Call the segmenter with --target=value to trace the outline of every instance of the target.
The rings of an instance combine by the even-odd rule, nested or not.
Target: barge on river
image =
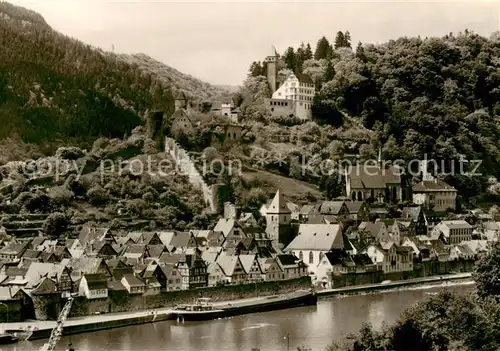
[[[185,321],[199,321],[210,320],[252,313],[264,312],[303,306],[317,305],[317,297],[314,292],[306,291],[297,291],[293,293],[271,296],[225,303],[213,304],[210,298],[199,298],[194,304],[182,305],[176,306],[169,317],[181,323]]]

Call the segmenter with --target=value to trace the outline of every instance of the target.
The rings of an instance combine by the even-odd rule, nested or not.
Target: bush
[[[63,159],[72,160],[76,160],[85,156],[85,152],[81,149],[77,147],[61,147],[59,148],[58,148],[55,154],[56,157]]]

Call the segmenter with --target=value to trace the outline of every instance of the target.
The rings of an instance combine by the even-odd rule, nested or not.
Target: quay
[[[384,283],[356,285],[338,288],[317,290],[316,293],[318,298],[339,295],[365,293],[373,292],[411,286],[450,281],[455,281],[472,280],[472,273],[468,272],[460,273],[425,277],[394,281]]]
[[[232,316],[241,314],[261,312],[308,305],[316,305],[317,298],[326,298],[337,295],[364,293],[425,284],[448,281],[458,281],[471,280],[472,273],[459,273],[453,274],[395,281],[385,283],[360,285],[330,289],[317,290],[314,299],[310,299],[307,303],[291,304],[284,303],[285,297],[292,299],[298,292],[284,295],[266,296],[219,302],[213,303],[214,309],[229,305],[233,311]],[[80,317],[69,318],[64,322],[63,335],[70,335],[95,331],[129,326],[170,320],[175,319],[173,308],[158,308],[160,309],[115,313],[110,313]],[[31,329],[33,333],[29,340],[44,339],[49,338],[51,331],[56,325],[56,321],[33,321],[11,323],[4,323],[5,330],[26,330]]]

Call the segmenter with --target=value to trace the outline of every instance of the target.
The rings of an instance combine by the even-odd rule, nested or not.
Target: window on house
[[[302,260],[303,260],[303,253],[301,250],[299,253],[299,259]]]
[[[313,252],[311,252],[313,251],[309,252],[309,263],[311,264],[315,263],[314,262]]]

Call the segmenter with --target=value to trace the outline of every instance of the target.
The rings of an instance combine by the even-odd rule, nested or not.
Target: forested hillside
[[[32,11],[0,1],[0,141],[17,135],[24,142],[56,146],[67,141],[78,142],[90,142],[99,136],[110,137],[122,137],[143,121],[141,117],[146,109],[161,108],[168,112],[173,110],[173,91],[184,90],[194,96],[201,90],[207,100],[225,91],[174,70],[162,71],[159,78],[155,67],[143,67],[153,60],[143,56],[141,61],[105,52],[53,31],[40,15]]]
[[[488,175],[500,176],[500,128],[500,35],[494,33],[489,39],[465,30],[458,34],[449,34],[441,38],[400,38],[381,45],[364,45],[360,43],[352,50],[349,32],[339,32],[332,45],[325,36],[318,41],[315,50],[306,43],[297,48],[289,47],[282,56],[285,66],[279,76],[283,76],[289,70],[310,75],[319,89],[312,110],[317,122],[339,127],[344,124],[345,115],[351,116],[375,133],[370,142],[362,151],[375,156],[377,148],[382,147],[385,159],[404,159],[421,158],[426,153],[428,158],[455,160],[464,155],[469,159],[479,159],[483,161],[481,168],[484,177],[453,177],[450,181],[470,197],[488,188]],[[265,70],[261,62],[253,62],[245,87],[251,87],[261,80]],[[257,107],[252,106],[247,116],[251,117]]]

